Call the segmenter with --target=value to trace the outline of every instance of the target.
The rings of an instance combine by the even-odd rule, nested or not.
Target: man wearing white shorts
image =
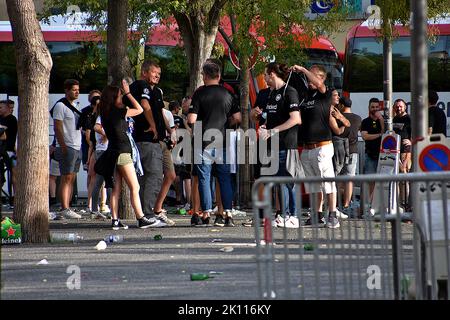
[[[332,158],[333,158],[334,150],[332,140],[332,125],[336,126],[336,122],[332,113],[331,102],[331,94],[332,90],[328,90],[324,83],[326,78],[326,70],[321,66],[317,65],[313,65],[309,70],[301,66],[296,65],[291,68],[295,72],[302,72],[305,80],[304,99],[300,107],[302,118],[302,124],[300,134],[304,143],[301,155],[301,161],[306,177],[334,178],[335,176]],[[311,217],[305,222],[305,225],[325,225],[330,228],[337,228],[340,226],[336,210],[336,187],[334,182],[325,182],[320,185],[316,184],[305,184],[306,193],[317,194],[318,201],[317,217],[312,213]],[[323,194],[327,195],[329,213],[328,220],[325,222],[323,211]]]

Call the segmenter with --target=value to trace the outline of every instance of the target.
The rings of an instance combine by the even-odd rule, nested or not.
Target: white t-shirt
[[[96,145],[95,150],[98,151],[106,151],[108,147],[108,141],[107,139],[106,143],[102,143],[103,136],[100,134],[96,132],[95,133]],[[101,116],[98,116],[96,120],[96,124],[102,125],[101,118]]]
[[[71,110],[62,102],[58,102],[55,106],[53,110],[53,120],[59,120],[63,122],[63,133],[64,141],[67,146],[76,150],[81,150],[81,130],[77,130],[76,127],[79,119],[79,115],[75,113]],[[60,147],[58,140],[56,146]]]
[[[164,117],[166,118],[170,127],[170,128],[174,128],[175,126],[174,118],[172,112],[164,108],[162,109]],[[166,130],[167,134],[168,136],[169,134]]]

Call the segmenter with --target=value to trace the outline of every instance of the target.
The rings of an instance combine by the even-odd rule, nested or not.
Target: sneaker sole
[[[128,226],[126,227],[112,227],[113,230],[117,231],[121,229],[126,230],[129,228]]]
[[[151,225],[147,225],[143,226],[138,226],[139,229],[146,229],[152,227]]]

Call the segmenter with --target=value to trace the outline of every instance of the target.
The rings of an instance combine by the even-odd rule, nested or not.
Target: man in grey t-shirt
[[[60,189],[61,201],[61,210],[60,214],[67,218],[81,218],[80,215],[71,210],[69,206],[73,191],[73,185],[81,163],[81,132],[77,125],[79,117],[79,113],[71,109],[77,109],[73,106],[73,102],[78,99],[79,93],[79,83],[77,80],[69,79],[64,82],[65,93],[65,97],[56,103],[52,110],[52,116],[54,120],[54,130],[57,143],[55,153],[55,158],[59,163],[61,175]],[[70,103],[73,108],[69,108]]]

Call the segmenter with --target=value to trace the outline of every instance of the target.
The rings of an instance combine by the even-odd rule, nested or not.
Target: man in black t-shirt
[[[438,100],[439,102],[439,97],[436,91],[430,90],[428,93],[429,109],[428,113],[429,117],[429,134],[442,134],[447,137],[447,117],[444,111],[437,106]]]
[[[11,178],[9,182],[8,190],[10,194],[9,201],[10,208],[14,206],[14,201],[13,190],[15,193],[16,173],[16,142],[18,127],[17,118],[12,114],[14,109],[14,101],[10,100],[0,101],[0,124],[6,128],[4,132],[6,139],[3,143],[5,144],[3,152],[3,155],[0,155],[6,163],[7,167],[11,174]]]
[[[344,129],[344,132],[339,136],[348,139],[349,145],[349,153],[350,155],[348,163],[343,166],[342,170],[337,174],[344,176],[355,176],[358,163],[358,132],[360,131],[361,125],[362,120],[360,116],[352,113],[351,108],[352,102],[349,98],[341,97],[339,105],[341,111],[344,117],[348,119],[350,123],[350,127]],[[348,215],[351,214],[349,207],[352,196],[353,190],[353,182],[349,182],[345,183],[344,190],[343,205],[343,209],[344,213]]]
[[[406,102],[402,99],[398,99],[394,101],[393,108],[395,115],[393,119],[393,128],[395,133],[399,135],[401,139],[400,150],[400,154],[399,173],[407,173],[410,171],[412,164],[412,158],[411,154],[412,150],[411,135],[411,119],[407,111],[407,107]],[[400,199],[403,206],[407,209],[409,208],[408,204],[409,192],[409,183],[404,181],[399,183],[400,188]]]
[[[380,106],[379,99],[375,98],[371,98],[369,101],[369,116],[362,121],[361,126],[361,135],[365,143],[365,151],[364,170],[364,174],[372,174],[377,172],[378,160],[380,151],[381,139],[384,132],[384,119],[380,111]],[[373,194],[373,190],[375,185],[374,183],[370,183],[370,199],[372,199]]]
[[[309,70],[301,66],[295,65],[292,68],[293,72],[301,72],[304,79],[302,87],[296,89],[301,92],[304,98],[300,108],[302,119],[301,138],[304,144],[301,156],[301,160],[306,177],[324,177],[335,178],[333,162],[334,147],[332,141],[332,131],[339,130],[332,111],[331,91],[325,86],[325,82],[327,74],[325,67],[318,65],[313,65]],[[337,216],[344,217],[336,208],[337,196],[335,183],[325,182],[321,186],[314,184],[305,184],[307,193],[317,193],[318,200],[317,217],[313,216],[305,222],[306,225],[325,225],[330,228],[336,228],[341,227]],[[328,195],[327,196],[329,211],[328,221],[325,221],[323,213],[324,194]]]
[[[213,164],[216,170],[216,174],[220,185],[220,192],[225,216],[217,215],[214,224],[220,226],[234,226],[232,218],[232,189],[230,171],[230,166],[227,162],[226,147],[225,139],[227,121],[229,126],[233,125],[240,122],[240,110],[233,96],[224,87],[219,84],[220,78],[220,69],[218,65],[214,63],[208,62],[203,65],[202,70],[203,79],[205,86],[198,88],[195,92],[192,98],[192,102],[188,116],[188,124],[195,124],[194,131],[194,168],[197,173],[199,181],[199,189],[201,205],[203,213],[203,224],[209,224],[209,217],[212,213],[211,172]],[[222,144],[218,143],[221,139]],[[215,143],[211,143],[213,139]]]
[[[140,188],[139,193],[143,209],[144,215],[148,218],[156,217],[160,223],[155,227],[161,227],[175,224],[172,220],[167,218],[163,211],[156,216],[153,210],[155,206],[158,195],[162,187],[163,171],[163,153],[160,142],[166,135],[166,126],[162,111],[164,107],[162,90],[157,85],[159,82],[161,74],[161,68],[155,62],[149,61],[144,61],[141,68],[141,79],[134,82],[130,85],[130,92],[136,100],[140,103],[144,110],[143,113],[133,118],[135,122],[134,125],[133,137],[139,150],[142,167],[144,172],[143,176],[138,177]],[[123,104],[129,105],[127,98]]]
[[[266,65],[264,79],[271,89],[265,106],[262,111],[261,115],[266,115],[264,124],[259,127],[259,139],[268,140],[269,151],[268,156],[273,159],[270,163],[270,168],[266,163],[267,159],[262,159],[261,175],[268,175],[288,177],[297,177],[300,175],[299,158],[297,147],[297,134],[298,126],[301,122],[298,94],[294,88],[286,84],[285,80],[288,73],[288,69],[286,65],[274,62]],[[278,191],[278,200],[285,200],[280,206],[285,217],[281,217],[278,213],[271,225],[279,227],[294,228],[299,228],[299,220],[297,216],[297,212],[294,186],[293,182],[279,186]],[[278,161],[278,167],[276,171],[271,170],[274,166],[274,158]],[[278,150],[276,146],[274,142],[278,142]]]

